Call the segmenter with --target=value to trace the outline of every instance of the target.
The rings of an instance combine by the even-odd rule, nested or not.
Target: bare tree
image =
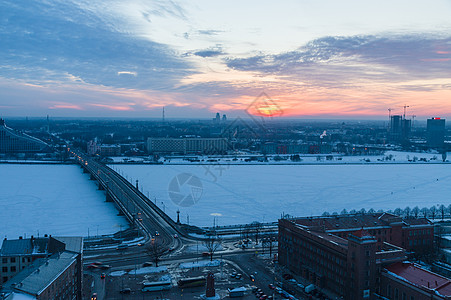
[[[404,209],[404,213],[407,218],[411,217],[410,216],[411,210],[409,206],[408,206]]]
[[[221,244],[221,240],[217,235],[209,234],[206,239],[202,242],[205,247],[206,247],[210,257],[210,261],[212,261],[213,256],[216,251],[217,251]]]
[[[146,251],[151,258],[153,262],[154,262],[156,267],[158,267],[158,262],[159,262],[162,255],[164,254],[165,250],[165,249],[161,244],[158,239],[152,239],[151,243],[146,247]]]
[[[412,210],[412,212],[415,218],[419,218],[418,217],[420,210],[418,206],[415,206]]]
[[[255,241],[257,245],[258,243],[259,235],[262,228],[262,224],[259,222],[255,221],[251,223],[252,228],[255,234]]]
[[[268,235],[263,237],[262,236],[261,242],[262,240],[262,251],[264,255],[265,249],[266,247],[269,251],[269,255],[271,258],[273,250],[273,249],[277,241],[275,237],[273,236]]]
[[[429,209],[427,207],[423,207],[421,210],[422,213],[424,218],[426,218],[428,215]]]
[[[344,209],[340,212],[341,215],[345,215],[349,213],[346,211],[348,210]]]
[[[376,211],[372,208],[371,207],[368,211],[369,214],[374,214],[375,212]]]
[[[394,214],[400,216],[402,215],[402,209],[401,208],[397,208],[394,210]]]
[[[433,220],[434,220],[437,212],[436,206],[432,206],[430,209],[430,212]]]
[[[444,219],[444,217],[446,212],[446,208],[443,204],[441,205],[440,205],[439,209],[441,216],[442,222]]]

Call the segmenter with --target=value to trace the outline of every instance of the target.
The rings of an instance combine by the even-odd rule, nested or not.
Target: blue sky
[[[0,2],[0,116],[64,116],[159,117],[164,105],[168,117],[210,117],[217,111],[231,115],[241,115],[260,93],[265,92],[282,108],[287,117],[385,118],[389,106],[399,113],[406,102],[419,118],[434,115],[451,116],[451,1],[445,1],[287,1],[165,1],[7,1]]]

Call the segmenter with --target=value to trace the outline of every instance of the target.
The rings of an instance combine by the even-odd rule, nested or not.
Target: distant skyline
[[[387,119],[389,107],[393,114],[403,114],[403,105],[409,105],[407,116],[416,115],[419,121],[434,116],[451,118],[451,2],[447,0],[415,1],[379,1],[375,2],[322,0],[246,1],[151,1],[137,0],[117,1],[59,0],[47,1],[41,0],[22,2],[5,0],[0,3],[0,117],[18,116],[160,118],[164,105],[166,118],[213,118],[217,111],[230,117],[243,116],[251,103],[264,91],[282,111],[285,118],[364,119]]]

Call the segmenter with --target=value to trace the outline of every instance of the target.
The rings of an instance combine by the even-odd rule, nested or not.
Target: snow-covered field
[[[90,181],[88,174],[83,174],[80,168],[74,165],[24,165],[0,164],[0,174],[2,174],[0,182],[0,237],[17,238],[21,236],[40,235],[49,234],[54,235],[87,236],[89,227],[90,236],[112,233],[129,226],[124,217],[117,216],[117,211],[113,204],[105,202],[105,196],[103,191],[98,191],[95,181]]]
[[[263,222],[276,221],[282,213],[298,216],[321,215],[325,210],[329,213],[355,209],[382,209],[386,210],[409,206],[429,207],[439,204],[449,205],[451,192],[451,168],[450,164],[429,163],[383,164],[331,165],[205,165],[111,165],[133,183],[137,179],[144,192],[173,218],[176,219],[176,211],[180,209],[181,222],[187,223],[189,216],[189,223],[200,226],[212,226],[214,221],[219,225],[241,224],[257,221]],[[178,206],[171,200],[168,190],[174,191],[174,185],[168,186],[177,175],[184,173],[191,174],[199,178],[202,186],[192,180],[193,189],[186,183],[179,182],[180,186],[179,196],[194,195],[186,203],[195,203],[191,206]],[[183,175],[177,179],[190,178]]]

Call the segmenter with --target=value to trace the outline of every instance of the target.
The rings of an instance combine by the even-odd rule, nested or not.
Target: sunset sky
[[[30,1],[2,0],[0,4],[0,116],[109,117],[160,117],[164,105],[167,118],[212,118],[216,112],[230,116],[241,116],[261,93],[265,93],[283,112],[283,117],[361,119],[380,119],[388,117],[388,108],[401,115],[403,105],[409,105],[407,116],[415,114],[418,119],[434,116],[451,118],[451,0],[369,1],[305,0],[259,1],[227,1],[193,0],[189,1],[147,0],[100,1],[90,0],[40,0]]]

